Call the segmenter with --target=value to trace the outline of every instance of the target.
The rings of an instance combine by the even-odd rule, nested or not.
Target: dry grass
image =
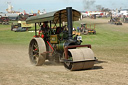
[[[30,37],[32,34],[23,33],[19,33],[20,36],[23,35],[22,37],[15,41],[16,36],[13,35],[18,35],[18,33],[12,32],[10,33],[9,30],[4,32],[5,31],[0,31],[1,34],[0,37],[2,37],[0,41],[0,46],[1,50],[0,55],[0,85],[128,85],[128,60],[128,48],[127,44],[128,40],[127,35],[128,37],[127,25],[122,26],[118,26],[107,24],[107,20],[105,19],[98,19],[94,20],[90,19],[85,19],[77,23],[78,24],[82,22],[95,23],[97,23],[96,29],[98,34],[94,35],[83,35],[83,40],[84,40],[83,44],[88,44],[86,43],[92,44],[92,48],[95,54],[95,55],[99,60],[95,65],[93,69],[89,70],[73,71],[72,72],[67,70],[61,65],[54,65],[48,64],[48,63],[42,66],[38,67],[31,65],[28,55],[28,45]],[[26,35],[24,34],[28,35],[27,38],[22,38]],[[6,36],[9,32],[10,36]],[[20,44],[20,41],[24,41],[22,42]],[[10,39],[10,41],[8,40],[6,39]],[[12,36],[13,38],[9,37]],[[8,43],[12,42],[11,43],[11,44]]]

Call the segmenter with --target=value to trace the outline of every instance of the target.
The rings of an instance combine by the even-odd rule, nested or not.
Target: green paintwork
[[[59,42],[59,44],[57,44],[57,50],[59,50],[63,51],[64,49],[64,42]]]

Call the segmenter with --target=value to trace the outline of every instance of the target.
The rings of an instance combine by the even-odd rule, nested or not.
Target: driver
[[[43,22],[43,25],[41,25],[41,30],[42,32],[46,32],[49,28],[48,26],[48,22]]]

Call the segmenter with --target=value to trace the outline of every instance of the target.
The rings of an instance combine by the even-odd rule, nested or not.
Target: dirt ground
[[[58,65],[54,64],[54,65],[48,62],[44,63],[46,64],[42,66],[34,66],[30,63],[28,55],[28,46],[14,45],[0,45],[1,50],[0,53],[0,85],[128,85],[128,64],[120,63],[115,62],[106,60],[100,60],[95,64],[93,69],[88,70],[74,71],[70,71],[66,69],[65,69],[63,65]]]

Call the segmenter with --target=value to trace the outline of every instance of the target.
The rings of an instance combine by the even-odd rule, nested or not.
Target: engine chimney
[[[68,31],[68,39],[72,39],[72,7],[68,7],[66,8],[67,14],[67,19]]]

